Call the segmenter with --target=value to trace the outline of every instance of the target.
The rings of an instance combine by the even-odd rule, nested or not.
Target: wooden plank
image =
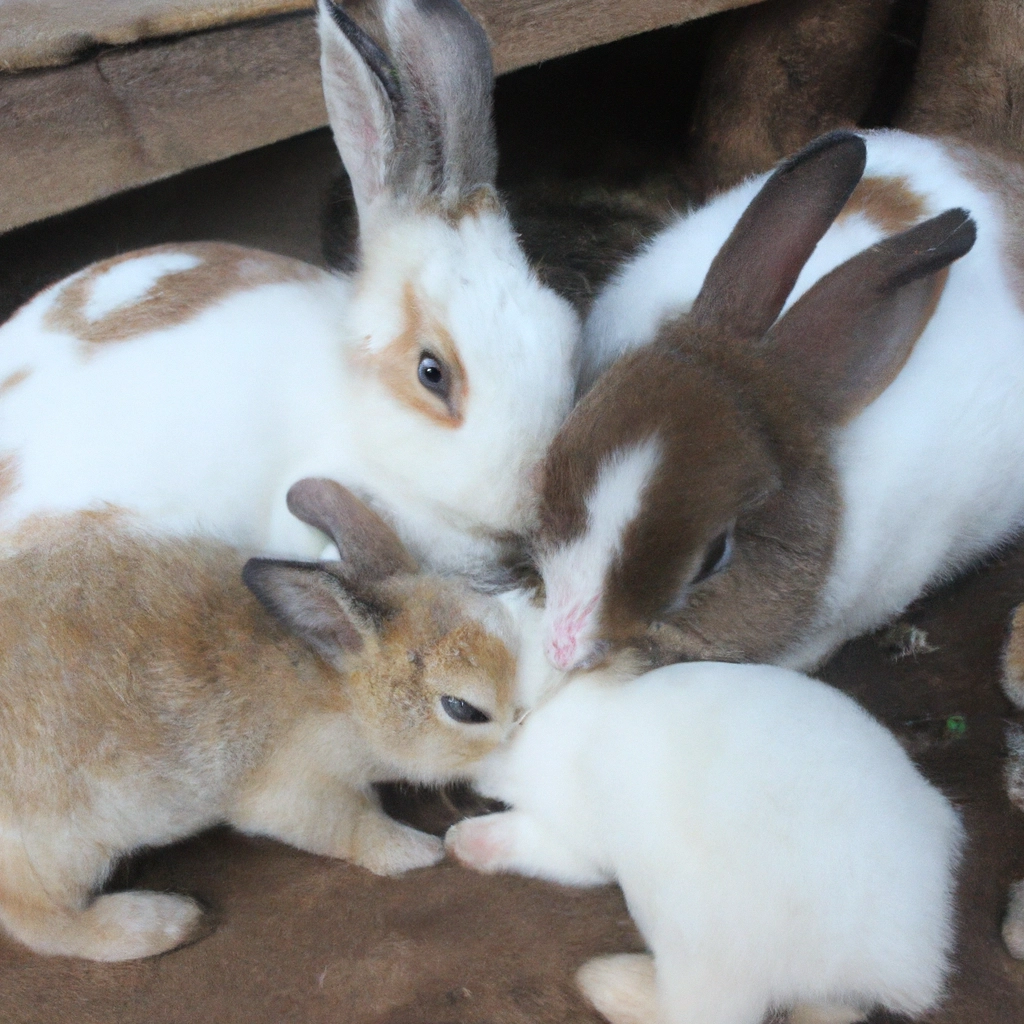
[[[96,53],[89,59],[63,67],[0,76],[0,232],[179,172],[326,125],[313,12],[302,12]],[[467,5],[490,33],[498,72],[503,72],[647,30],[678,23],[751,0],[468,0]]]

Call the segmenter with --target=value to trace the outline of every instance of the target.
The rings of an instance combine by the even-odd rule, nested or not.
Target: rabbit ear
[[[877,397],[897,376],[935,308],[946,279],[946,268],[970,250],[976,238],[976,225],[964,209],[951,209],[898,235],[887,238],[844,263],[816,283],[772,329],[766,341],[773,360],[783,360],[802,395],[827,423],[842,423]]]
[[[420,205],[433,202],[451,210],[478,187],[495,183],[497,153],[491,116],[493,72],[488,41],[483,29],[456,0],[363,0],[342,5],[338,0],[320,0],[321,59],[326,101],[336,141],[352,183],[360,217],[377,198]],[[355,12],[368,28],[356,22],[349,11]]]
[[[337,577],[317,564],[258,558],[248,559],[243,571],[243,580],[265,608],[290,632],[306,642],[328,660],[348,654],[358,653],[377,633],[374,621],[351,596]]]
[[[778,167],[751,202],[712,263],[690,313],[694,324],[723,328],[738,338],[761,338],[776,319],[811,253],[845,204],[863,174],[867,150],[862,138],[847,131],[836,131],[818,138]]]
[[[344,576],[368,584],[400,573],[414,573],[419,568],[394,530],[376,513],[347,489],[333,480],[318,478],[306,478],[291,486],[286,499],[289,510],[300,520],[318,529],[332,539],[339,550]]]

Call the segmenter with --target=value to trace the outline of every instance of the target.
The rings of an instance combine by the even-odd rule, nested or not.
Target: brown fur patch
[[[5,396],[28,378],[31,372],[29,368],[25,367],[10,374],[0,382],[0,398]]]
[[[1008,274],[1014,287],[1017,305],[1024,310],[1024,165],[1017,160],[1006,159],[992,152],[964,146],[951,147],[953,155],[961,165],[967,177],[993,197],[1002,215],[1005,227],[1001,241],[1002,252],[1007,263]]]
[[[442,211],[446,219],[451,223],[456,223],[466,217],[477,217],[486,213],[496,214],[501,212],[502,206],[497,194],[492,186],[484,185],[463,196],[459,200]]]
[[[844,208],[837,218],[837,224],[856,214],[863,215],[887,234],[895,234],[907,229],[922,220],[927,212],[925,199],[911,188],[908,180],[902,176],[864,177],[857,185]]]
[[[1003,688],[1007,696],[1018,707],[1024,710],[1024,605],[1020,605],[1015,611],[1011,622],[1010,633],[1004,652],[1003,663]]]
[[[311,266],[290,258],[224,243],[191,243],[163,245],[136,251],[98,262],[59,289],[53,303],[45,315],[44,322],[49,329],[72,335],[90,345],[125,341],[154,331],[168,329],[189,321],[206,309],[234,293],[286,281],[315,280],[322,272]],[[98,280],[113,268],[141,257],[159,254],[183,253],[201,260],[192,268],[163,274],[141,297],[115,307],[96,319],[86,316],[86,308]]]
[[[462,425],[468,392],[467,378],[453,338],[444,326],[424,310],[411,284],[406,284],[403,300],[405,326],[401,333],[381,351],[365,360],[374,367],[381,381],[400,402],[444,427],[455,428]],[[421,356],[428,352],[441,363],[449,382],[447,400],[425,388],[418,380],[418,368]]]

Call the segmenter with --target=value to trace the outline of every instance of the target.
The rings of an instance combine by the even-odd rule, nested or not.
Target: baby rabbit
[[[954,876],[964,831],[948,800],[920,776],[893,736],[844,694],[790,670],[767,666],[691,663],[662,668],[625,684],[598,671],[578,676],[530,713],[507,746],[495,751],[476,771],[482,792],[511,804],[512,810],[463,821],[449,829],[445,845],[465,865],[487,872],[514,871],[578,886],[617,881],[653,956],[604,956],[584,965],[577,978],[585,994],[614,1024],[759,1024],[767,1010],[792,1008],[791,1021],[842,1024],[856,1020],[876,1005],[911,1015],[925,1011],[941,997],[953,935]]]
[[[257,558],[245,563],[234,549],[204,538],[152,538],[119,513],[79,513],[37,531],[0,573],[0,885],[0,925],[35,951],[113,961],[153,955],[190,940],[201,921],[200,907],[185,896],[133,891],[94,896],[116,858],[140,846],[169,843],[221,821],[389,875],[432,864],[443,858],[442,842],[385,816],[370,784],[393,778],[438,784],[461,776],[508,734],[513,718],[514,660],[509,617],[495,600],[477,595],[456,579],[421,574],[391,528],[337,483],[305,479],[289,491],[289,506],[302,520],[330,534],[343,555],[340,563],[313,564]]]
[[[675,226],[624,272],[595,310],[591,330],[628,350],[583,397],[553,442],[546,464],[538,548],[548,607],[543,643],[553,663],[563,669],[598,664],[609,649],[644,650],[652,665],[690,659],[769,662],[802,669],[817,664],[846,639],[880,626],[933,584],[1003,542],[1024,524],[1024,282],[1014,261],[1021,239],[1010,203],[1024,206],[1024,171],[949,145],[900,133],[835,133],[817,140],[764,179],[746,183]],[[776,322],[790,294],[800,296]]]
[[[487,36],[456,0],[370,0],[349,4],[320,0],[323,83],[333,131],[354,190],[360,224],[360,265],[353,277],[337,275],[282,257],[221,243],[165,245],[104,260],[42,292],[0,329],[0,528],[11,528],[35,513],[70,512],[116,503],[150,526],[182,535],[198,530],[241,547],[300,558],[319,553],[319,535],[283,513],[288,484],[309,474],[336,478],[389,509],[410,549],[436,566],[471,568],[500,552],[503,538],[532,524],[538,498],[531,474],[572,402],[578,320],[569,305],[537,281],[494,189],[497,156],[491,119],[492,69]],[[372,26],[373,36],[353,20],[350,10]]]

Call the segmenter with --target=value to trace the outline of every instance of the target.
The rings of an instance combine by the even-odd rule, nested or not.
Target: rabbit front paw
[[[463,820],[450,827],[446,833],[444,844],[449,854],[465,866],[483,873],[492,873],[502,870],[510,860],[515,848],[515,824],[508,821],[509,813],[503,812]]]
[[[364,819],[358,832],[350,860],[378,875],[398,875],[410,870],[431,866],[441,861],[445,854],[444,844],[438,838],[377,814]]]

